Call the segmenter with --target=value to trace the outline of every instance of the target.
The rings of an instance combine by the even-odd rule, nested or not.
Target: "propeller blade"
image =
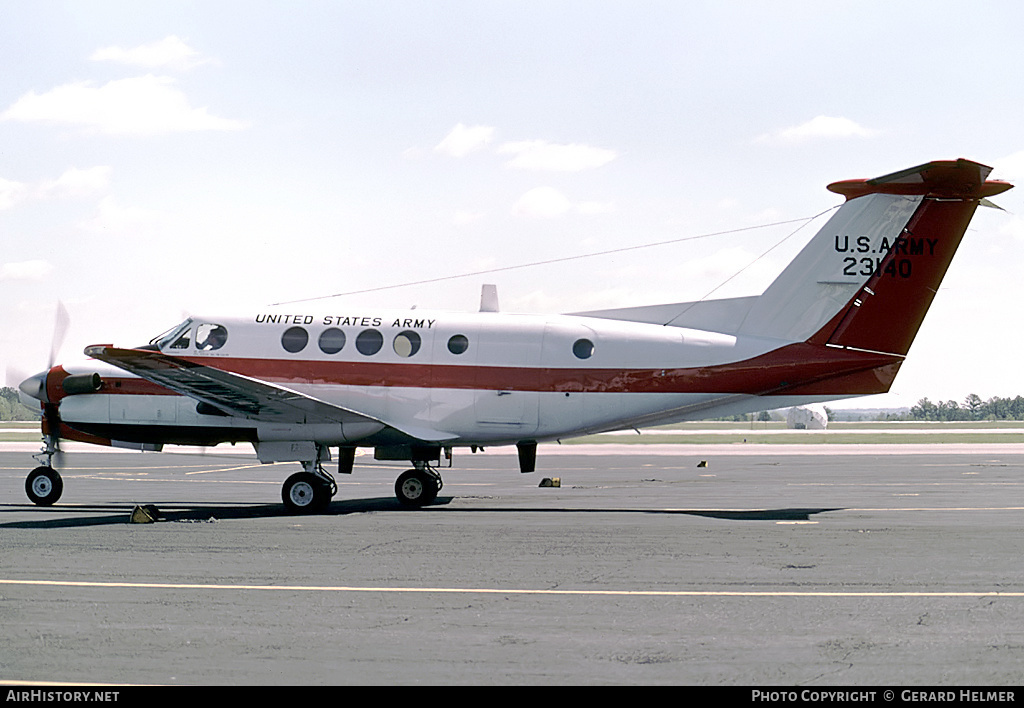
[[[48,370],[54,366],[58,354],[70,324],[70,317],[67,310],[62,302],[58,301],[53,336],[51,342],[51,348],[48,366]]]

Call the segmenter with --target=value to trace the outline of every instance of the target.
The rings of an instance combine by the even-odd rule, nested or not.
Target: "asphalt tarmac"
[[[250,456],[70,452],[63,463],[64,496],[54,508],[34,507],[24,495],[24,477],[33,465],[28,449],[8,444],[0,456],[0,683],[159,685],[348,684],[665,684],[772,686],[1016,685],[1024,662],[1024,449],[1017,446],[755,446],[541,446],[536,474],[519,474],[514,453],[457,454],[435,506],[403,510],[394,499],[393,484],[403,467],[385,467],[362,456],[324,515],[288,516],[280,500],[280,484],[298,465],[260,465]],[[162,512],[156,524],[127,523],[136,504],[153,504]],[[559,477],[561,487],[538,487],[543,477]]]

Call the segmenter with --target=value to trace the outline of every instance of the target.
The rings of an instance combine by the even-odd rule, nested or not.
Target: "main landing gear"
[[[395,491],[397,499],[403,506],[412,507],[421,507],[432,503],[443,486],[442,480],[439,473],[424,462],[414,462],[416,467],[407,471],[400,475],[395,484]]]
[[[337,486],[332,476],[326,472],[318,460],[311,462],[302,462],[304,471],[291,475],[285,482],[282,488],[282,498],[286,507],[293,513],[315,513],[322,512],[326,508],[337,491]]]
[[[320,513],[326,509],[338,488],[332,476],[324,470],[320,460],[331,458],[318,450],[318,460],[311,462],[302,462],[303,470],[288,477],[282,488],[282,499],[287,509],[292,513],[305,514]],[[418,508],[433,503],[443,486],[441,476],[431,464],[431,460],[412,459],[413,468],[399,475],[394,487],[397,500],[403,507]],[[339,473],[351,473],[354,462],[354,448],[344,449],[340,450]],[[431,457],[422,453],[413,457]],[[436,460],[439,456],[431,458]]]

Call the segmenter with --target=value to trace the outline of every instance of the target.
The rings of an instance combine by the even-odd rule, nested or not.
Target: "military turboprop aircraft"
[[[192,317],[141,347],[88,346],[86,363],[52,367],[20,383],[22,394],[41,409],[44,446],[26,482],[27,495],[37,505],[51,505],[61,497],[63,482],[52,464],[60,438],[153,451],[167,444],[207,446],[225,442],[252,442],[260,462],[295,461],[303,468],[283,482],[282,501],[293,512],[322,511],[338,488],[324,466],[338,448],[338,473],[352,473],[356,447],[373,447],[377,459],[411,461],[413,468],[399,476],[394,491],[404,505],[431,504],[442,485],[436,466],[457,447],[517,445],[521,472],[534,472],[537,443],[586,434],[719,416],[888,392],[978,204],[1013,185],[987,179],[992,168],[963,159],[933,162],[873,179],[836,182],[827,188],[847,199],[762,295],[560,315],[526,315],[497,312],[495,293],[485,287],[480,313],[362,310],[265,309],[243,317],[208,315]]]

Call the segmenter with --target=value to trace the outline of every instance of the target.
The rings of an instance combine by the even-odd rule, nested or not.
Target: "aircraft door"
[[[540,363],[544,324],[525,318],[521,321],[503,319],[500,325],[483,325],[477,330],[474,374],[476,391],[475,398],[476,423],[483,430],[494,434],[495,440],[528,439],[537,432],[539,395],[535,376],[531,376],[531,369],[536,370]]]
[[[561,431],[578,429],[586,426],[586,397],[583,392],[587,387],[586,369],[593,364],[598,353],[598,342],[594,330],[578,323],[548,322],[545,328],[541,365],[547,370],[560,372],[553,382],[553,391],[545,393],[540,402],[539,425],[544,435],[556,435]]]

